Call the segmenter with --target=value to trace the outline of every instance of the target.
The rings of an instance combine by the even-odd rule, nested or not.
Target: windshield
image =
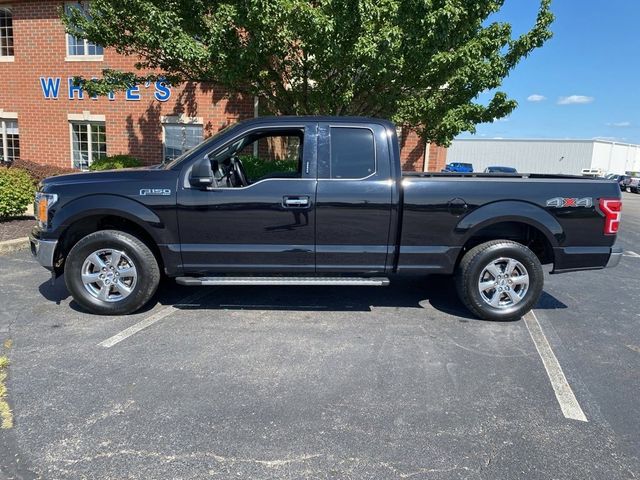
[[[204,145],[207,145],[217,140],[221,136],[232,128],[239,124],[235,123],[227,126],[210,137],[206,139],[198,145],[186,151],[179,156],[174,159],[170,162],[164,165],[164,169],[171,169],[178,164],[188,155],[194,150],[200,148]]]

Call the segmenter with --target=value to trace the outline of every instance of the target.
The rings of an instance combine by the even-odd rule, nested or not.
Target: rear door
[[[390,226],[392,215],[392,192],[394,183],[391,175],[388,133],[383,125],[336,122],[332,123],[324,122],[319,124],[318,149],[318,180],[316,200],[316,272],[321,273],[333,272],[368,273],[383,273],[392,257],[390,253]]]

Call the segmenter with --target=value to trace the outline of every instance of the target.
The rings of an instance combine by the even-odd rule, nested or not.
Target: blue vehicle
[[[473,173],[473,165],[469,163],[452,162],[446,165],[442,172],[468,173]]]

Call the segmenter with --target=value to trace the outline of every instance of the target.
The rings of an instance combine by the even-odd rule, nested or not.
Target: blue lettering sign
[[[82,99],[84,98],[83,91],[82,87],[74,85],[72,77],[68,77],[68,98],[71,100],[75,99],[75,95],[77,91],[78,94],[78,99]]]
[[[46,99],[57,99],[58,97],[60,82],[60,76],[54,79],[50,77],[45,78],[40,76],[40,83],[43,93],[43,94]]]
[[[40,85],[45,99],[58,99],[61,82],[61,77],[39,77]],[[166,102],[172,97],[172,88],[163,80],[159,80],[154,83],[154,99],[160,102]],[[68,100],[84,100],[84,91],[82,87],[73,83],[74,77],[68,77]],[[141,101],[140,85],[134,85],[126,90],[125,97],[126,101]],[[108,101],[115,101],[116,94],[112,91],[107,94]],[[91,94],[90,98],[95,101],[100,97]],[[146,82],[144,86],[147,88],[151,88],[151,82]]]
[[[126,90],[126,100],[129,101],[139,101],[141,98],[139,90],[139,86],[136,85]]]
[[[155,84],[155,90],[154,97],[157,101],[164,102],[168,101],[171,96],[171,90],[167,84],[163,81],[156,81]]]

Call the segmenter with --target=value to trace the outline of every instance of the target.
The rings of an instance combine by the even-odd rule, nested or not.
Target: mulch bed
[[[4,221],[0,221],[0,241],[10,240],[25,237],[27,237],[31,230],[35,226],[35,221],[33,217],[15,217],[9,220]]]

